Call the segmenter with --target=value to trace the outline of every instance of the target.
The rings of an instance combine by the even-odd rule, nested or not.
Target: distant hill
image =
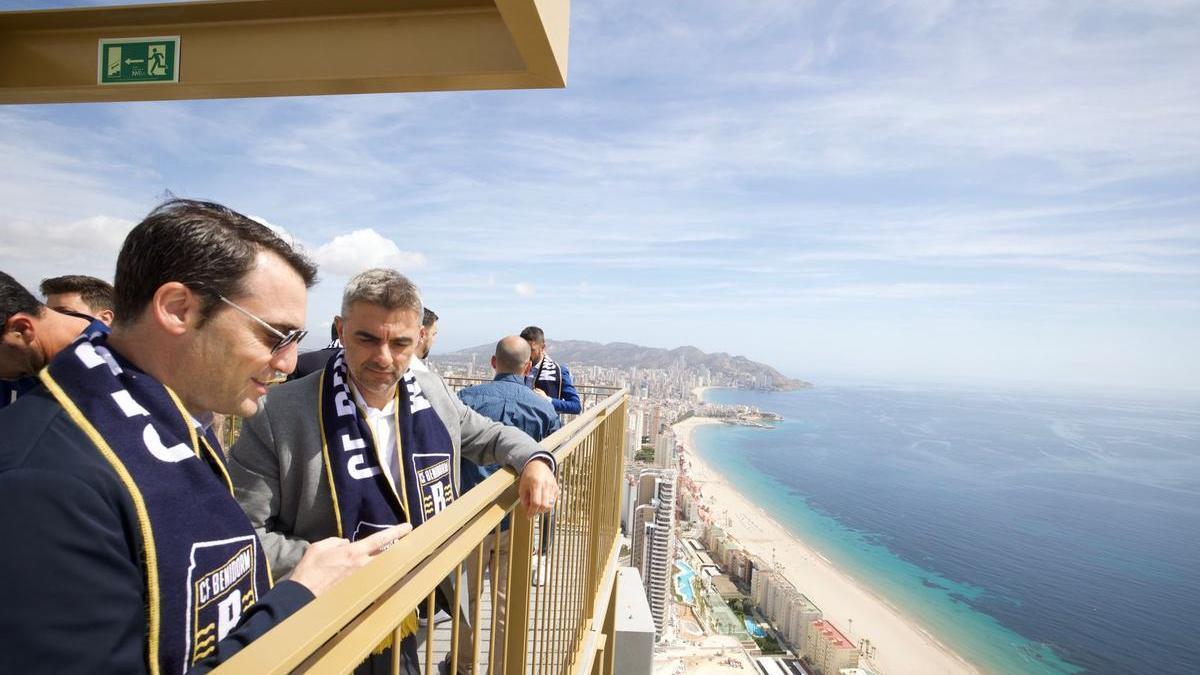
[[[722,352],[708,354],[690,345],[669,350],[619,342],[605,344],[575,340],[555,340],[550,343],[550,351],[555,360],[563,363],[628,369],[632,367],[658,369],[669,369],[673,367],[697,368],[703,366],[715,377],[728,378],[744,386],[760,385],[769,388],[789,390],[811,387],[811,383],[786,377],[771,366],[753,361],[743,356],[735,356]],[[434,357],[449,362],[463,362],[475,355],[477,363],[486,364],[494,352],[495,344],[485,344]]]

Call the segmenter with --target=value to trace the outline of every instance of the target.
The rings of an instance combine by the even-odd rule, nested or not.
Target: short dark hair
[[[439,320],[438,315],[433,311],[427,307],[423,307],[423,311],[422,326],[426,328],[430,327]]]
[[[43,296],[47,297],[52,294],[71,293],[78,293],[82,301],[94,311],[111,310],[113,306],[113,286],[104,280],[95,277],[84,275],[67,275],[43,279],[40,285],[40,290]]]
[[[218,203],[183,199],[171,199],[156,207],[127,236],[118,257],[114,282],[114,323],[133,322],[146,307],[159,287],[168,282],[180,282],[208,296],[202,310],[203,319],[211,316],[218,302],[217,294],[233,299],[245,294],[244,277],[254,269],[258,252],[269,251],[278,255],[302,277],[306,287],[311,287],[316,280],[316,265],[268,227]]]
[[[23,286],[7,273],[0,271],[0,327],[6,325],[10,317],[17,313],[24,313],[34,316],[38,316],[42,313],[44,305]]]
[[[545,340],[544,333],[542,329],[536,326],[529,326],[521,331],[520,336],[529,342],[533,342],[539,344],[544,344]]]

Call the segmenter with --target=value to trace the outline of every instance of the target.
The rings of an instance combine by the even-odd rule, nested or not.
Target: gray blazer
[[[273,387],[260,403],[258,413],[246,419],[240,436],[230,450],[228,466],[236,498],[260,537],[276,581],[290,574],[310,543],[338,535],[331,492],[322,457],[318,405],[320,370],[300,379]],[[483,417],[464,405],[435,373],[414,371],[419,385],[446,428],[453,442],[453,464],[458,467],[463,456],[480,465],[499,463],[509,466],[519,473],[535,454],[553,463],[553,458],[523,432]]]

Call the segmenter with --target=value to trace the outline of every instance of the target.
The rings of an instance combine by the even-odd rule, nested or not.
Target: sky
[[[369,266],[392,266],[411,276],[441,318],[437,352],[486,343],[535,323],[554,339],[613,341],[740,353],[817,384],[838,379],[1037,383],[1089,388],[1200,390],[1200,3],[1187,0],[906,1],[844,2],[698,0],[686,3],[596,0],[572,3],[568,85],[565,89],[171,102],[0,106],[0,267],[33,288],[42,277],[84,272],[109,279],[123,235],[167,194],[216,200],[285,230],[319,262],[322,280],[310,293],[307,348],[321,346],[348,276]],[[84,3],[0,2],[5,10]]]

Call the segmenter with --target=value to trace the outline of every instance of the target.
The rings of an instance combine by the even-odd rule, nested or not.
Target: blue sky
[[[442,318],[440,350],[479,344],[537,322],[549,336],[738,352],[818,383],[841,378],[988,381],[1200,389],[1200,3],[1183,1],[909,2],[573,2],[568,88],[557,90],[83,105],[0,107],[0,264],[28,284],[59,273],[85,272],[108,278],[123,234],[168,191],[217,200],[286,229],[322,263],[322,282],[310,296],[309,325],[323,335],[348,275],[368,265],[392,265],[411,275]],[[55,4],[9,2],[6,9]]]

